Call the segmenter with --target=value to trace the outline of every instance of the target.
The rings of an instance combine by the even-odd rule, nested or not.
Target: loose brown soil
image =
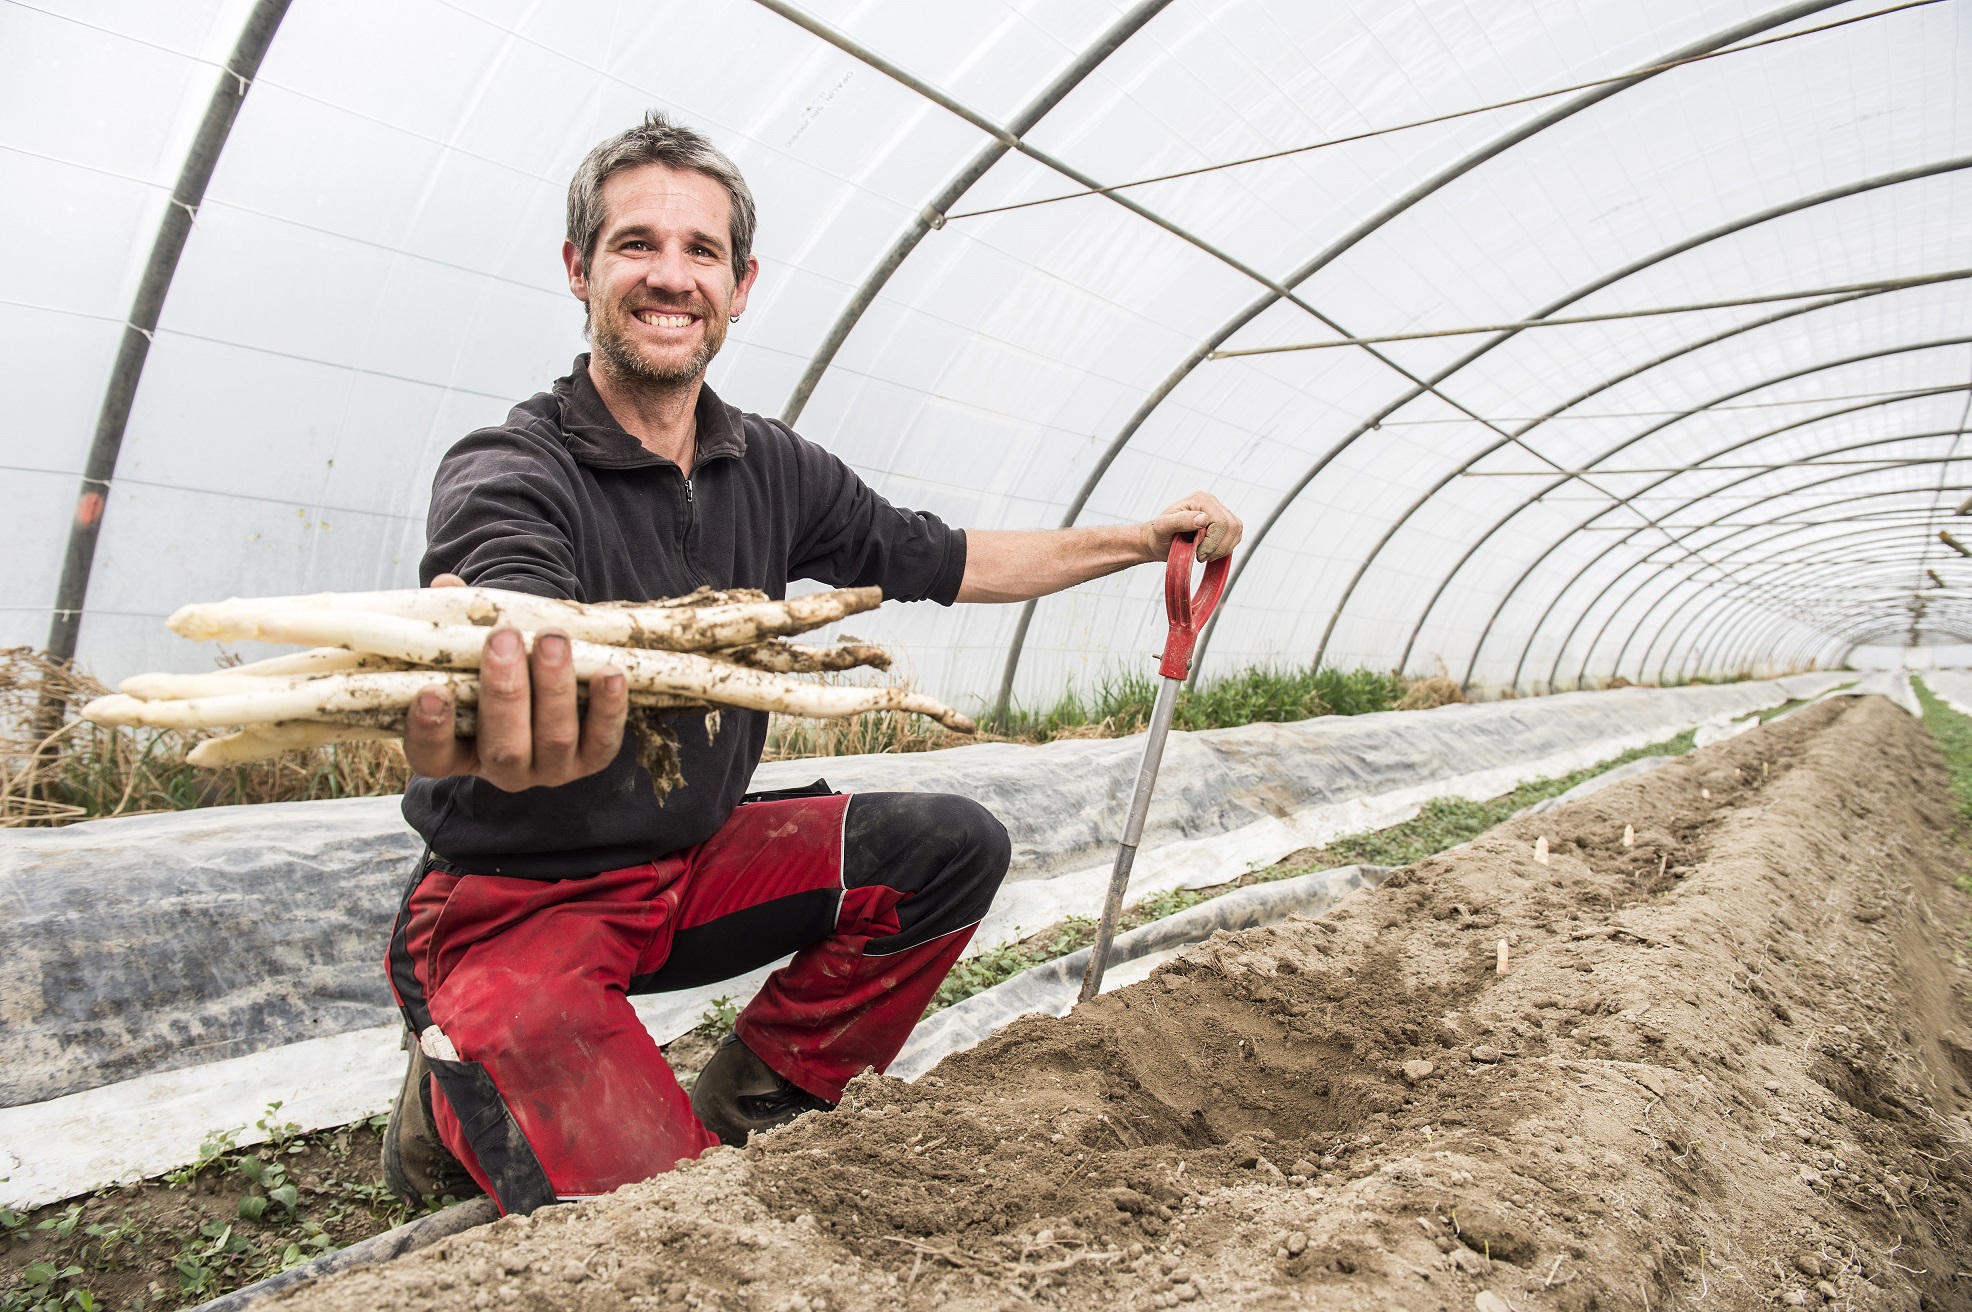
[[[412,1308],[666,1308],[798,1312],[951,1307],[1379,1306],[1488,1312],[1772,1304],[1880,1308],[1972,1308],[1972,1001],[1966,957],[1969,900],[1952,885],[1965,866],[1939,755],[1918,723],[1881,699],[1838,698],[1401,871],[1322,919],[1224,936],[1063,1020],[1029,1017],[913,1085],[866,1075],[841,1108],[601,1199],[501,1221],[392,1264],[343,1274],[287,1297],[314,1312]]]

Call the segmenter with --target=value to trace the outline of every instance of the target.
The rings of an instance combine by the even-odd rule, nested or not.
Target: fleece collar
[[[556,380],[553,390],[560,404],[562,438],[577,462],[597,468],[623,469],[676,464],[647,450],[615,420],[589,376],[589,354],[577,355],[570,375]],[[697,464],[725,456],[744,457],[746,445],[741,412],[721,400],[708,385],[701,384],[696,404]]]

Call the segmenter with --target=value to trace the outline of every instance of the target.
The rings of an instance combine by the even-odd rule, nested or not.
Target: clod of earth
[[[869,645],[804,646],[783,639],[880,605],[879,588],[839,589],[775,602],[756,590],[711,591],[636,605],[589,605],[488,588],[453,588],[232,600],[182,607],[167,623],[186,638],[298,643],[313,649],[204,675],[142,674],[123,681],[119,693],[91,701],[82,713],[94,723],[188,730],[238,726],[237,732],[202,742],[186,759],[215,769],[322,744],[402,737],[409,702],[425,688],[446,687],[458,709],[457,733],[474,733],[481,655],[490,628],[514,626],[531,652],[538,632],[553,628],[566,635],[582,698],[589,680],[611,669],[626,676],[639,761],[648,770],[660,798],[679,782],[671,717],[690,712],[704,717],[706,734],[716,734],[721,706],[827,719],[890,710],[923,714],[956,731],[970,733],[974,723],[945,704],[906,688],[829,685],[790,676],[890,666],[888,653]]]
[[[503,1221],[386,1265],[344,1273],[286,1296],[310,1312],[513,1306],[553,1309],[683,1306],[706,1311],[1311,1306],[1546,1312],[1685,1307],[1966,1308],[1963,1255],[1972,1250],[1972,991],[1963,948],[1972,899],[1952,885],[1967,865],[1938,752],[1917,723],[1881,698],[1823,703],[1405,869],[1325,917],[1218,937],[1063,1019],[1027,1017],[912,1084],[866,1074],[839,1107],[610,1195]],[[1491,944],[1463,931],[1456,903],[1517,934],[1512,974],[1496,975]],[[1535,822],[1552,838],[1550,866],[1526,861]],[[1682,877],[1660,879],[1660,853],[1674,850]],[[1637,846],[1622,846],[1623,817],[1635,818]]]

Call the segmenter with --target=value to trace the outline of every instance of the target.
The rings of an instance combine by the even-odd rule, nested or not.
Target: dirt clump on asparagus
[[[1479,1310],[1795,1306],[1916,1309],[1972,1307],[1964,1257],[1972,1248],[1972,1016],[1967,993],[1965,868],[1940,757],[1918,723],[1880,698],[1837,698],[1410,867],[1320,919],[1221,936],[1064,1019],[1028,1017],[913,1084],[865,1075],[840,1107],[606,1197],[502,1221],[385,1266],[348,1272],[288,1295],[288,1305],[329,1312],[407,1308],[667,1308],[829,1312],[849,1309],[1325,1305]]]

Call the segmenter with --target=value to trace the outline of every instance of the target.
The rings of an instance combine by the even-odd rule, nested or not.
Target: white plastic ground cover
[[[405,1073],[399,1025],[391,1024],[305,1041],[215,1062],[146,1075],[49,1100],[0,1110],[0,1202],[22,1210],[70,1197],[112,1182],[155,1176],[194,1159],[203,1140],[214,1131],[237,1130],[239,1144],[259,1143],[268,1136],[255,1125],[274,1101],[282,1103],[274,1118],[310,1129],[347,1124],[386,1111]]]
[[[1704,747],[1730,739],[1758,727],[1761,718],[1756,714],[1739,719],[1722,723],[1709,723],[1698,727],[1694,734],[1694,747]]]
[[[1928,670],[1921,676],[1930,691],[1953,710],[1972,717],[1972,673],[1958,670]]]
[[[1662,766],[1678,758],[1671,756],[1646,756],[1597,775],[1560,794],[1532,804],[1515,813],[1515,818],[1542,813],[1572,802],[1612,785],[1633,778]],[[1709,745],[1695,739],[1695,746]],[[1744,723],[1732,720],[1729,724]]]
[[[1316,917],[1353,892],[1381,884],[1388,867],[1353,865],[1250,886],[1117,936],[1100,991],[1105,993],[1135,982],[1185,947],[1204,942],[1214,934],[1272,923],[1294,916]],[[947,1055],[971,1047],[1018,1016],[1037,1012],[1065,1016],[1075,1005],[1091,953],[1086,948],[1030,969],[939,1012],[920,1024],[887,1073],[908,1080],[914,1080]]]
[[[10,1204],[54,1200],[114,1179],[155,1173],[189,1159],[208,1130],[252,1125],[269,1100],[287,1101],[281,1115],[313,1128],[383,1109],[402,1068],[380,963],[384,934],[417,843],[387,798],[225,809],[0,834],[0,951],[11,1022],[0,1038],[0,1151],[10,1155]],[[1567,772],[1652,740],[1821,691],[1842,675],[1803,675],[1788,680],[1662,690],[1639,689],[1172,735],[1131,893],[1219,883],[1307,844],[1408,819],[1432,795],[1495,796],[1526,779]],[[1009,825],[1015,867],[974,943],[981,949],[1097,906],[1142,744],[1138,738],[1025,747],[991,744],[936,753],[773,763],[756,772],[755,787],[783,787],[825,777],[842,790],[942,790],[977,796]],[[660,1042],[684,1033],[717,995],[743,1004],[766,971],[702,989],[635,1000]],[[180,1082],[146,1081],[179,1070]]]
[[[1868,674],[1844,688],[1839,688],[1828,695],[1835,696],[1854,696],[1877,695],[1884,696],[1914,716],[1921,716],[1922,709],[1911,686],[1910,676],[1906,671],[1896,670]]]

